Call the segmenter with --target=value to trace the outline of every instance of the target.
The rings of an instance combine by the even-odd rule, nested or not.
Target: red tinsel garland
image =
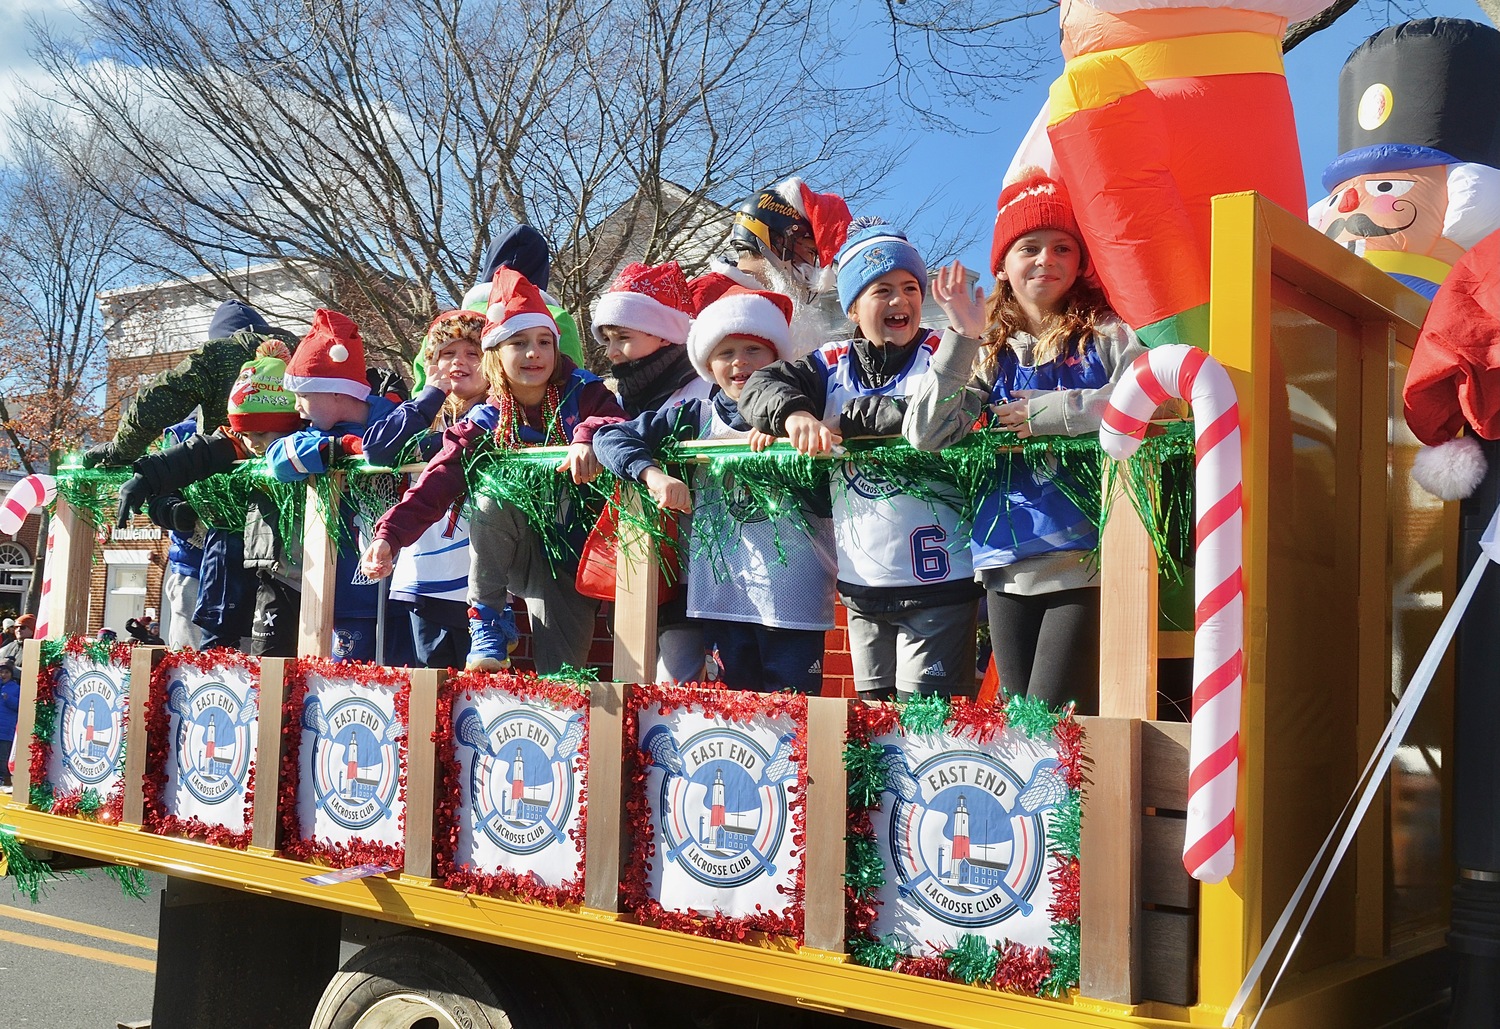
[[[329,680],[352,680],[362,685],[394,689],[394,711],[398,721],[409,728],[410,681],[408,671],[359,662],[336,663],[323,658],[303,658],[287,664],[286,693],[282,714],[283,752],[279,793],[277,800],[282,836],[280,848],[287,856],[304,861],[320,860],[338,869],[364,864],[378,864],[398,869],[404,865],[404,845],[392,845],[354,837],[343,843],[312,837],[305,837],[296,804],[301,780],[300,759],[303,709],[308,691],[308,675],[315,674]],[[398,741],[399,779],[397,801],[401,808],[398,823],[404,832],[407,780],[408,734],[403,734]]]
[[[807,753],[807,697],[790,693],[762,694],[701,686],[632,685],[626,700],[623,723],[626,800],[626,822],[631,842],[619,891],[623,907],[634,914],[638,922],[673,931],[731,941],[743,941],[759,934],[789,937],[802,943],[805,911],[805,866],[802,859],[806,838],[806,795],[800,784],[805,780]],[[639,750],[639,713],[651,706],[663,716],[677,710],[696,710],[728,722],[745,722],[755,717],[790,718],[794,726],[791,759],[798,770],[798,785],[788,786],[794,856],[798,858],[792,888],[777,887],[790,901],[781,911],[758,910],[753,916],[732,916],[719,912],[707,917],[695,911],[668,910],[649,894],[649,874],[656,851],[653,814],[646,786],[650,756]]]
[[[556,907],[578,905],[583,902],[587,823],[587,781],[589,737],[586,731],[577,755],[581,765],[577,801],[579,813],[577,827],[569,830],[569,838],[580,844],[580,856],[576,876],[557,885],[545,884],[532,873],[519,873],[505,868],[491,874],[455,862],[461,829],[459,812],[464,784],[453,735],[452,712],[454,697],[500,690],[527,702],[587,713],[589,697],[571,685],[540,679],[531,673],[497,673],[465,672],[448,679],[438,699],[437,725],[432,737],[437,750],[438,796],[434,822],[434,863],[438,878],[446,888],[489,896],[504,896],[521,901]]]
[[[49,771],[53,748],[51,741],[42,741],[33,736],[28,743],[28,782],[34,787],[44,784],[51,789],[51,814],[82,817],[102,822],[118,824],[123,814],[124,781],[122,775],[104,798],[102,804],[90,814],[81,813],[79,807],[84,792],[80,790],[58,790],[50,782]],[[133,643],[116,641],[108,644],[81,636],[71,636],[64,641],[61,654],[48,661],[46,646],[43,651],[43,662],[38,674],[36,705],[55,704],[57,679],[61,672],[63,659],[70,656],[95,661],[102,647],[107,646],[107,664],[124,670],[123,679],[128,689]],[[128,742],[129,708],[128,702],[122,712],[121,729]]]
[[[1037,995],[1053,970],[1050,950],[1006,941],[1001,950],[993,977],[986,985],[994,989]],[[1077,923],[1079,916],[1080,867],[1078,858],[1049,849],[1052,866],[1047,873],[1054,892],[1049,914],[1055,923]],[[1007,727],[1004,709],[975,706],[963,700],[954,700],[944,729],[952,735],[964,735],[982,744],[987,743]],[[867,746],[877,737],[900,731],[899,709],[889,704],[855,703],[850,706],[847,735],[849,744]],[[1066,786],[1075,791],[1082,787],[1082,729],[1068,708],[1054,730],[1059,763]],[[846,936],[851,940],[878,942],[873,930],[881,906],[876,893],[860,898],[853,887],[846,887]],[[940,946],[929,941],[926,954],[898,956],[893,971],[943,981],[956,981]],[[870,812],[883,809],[880,803],[864,808],[851,802],[846,813],[849,839],[873,841],[876,834]]]
[[[209,844],[243,850],[249,845],[252,833],[250,827],[253,818],[255,761],[251,762],[247,776],[244,803],[245,830],[237,833],[222,824],[209,824],[196,817],[181,818],[168,811],[164,798],[167,782],[167,767],[171,741],[171,719],[167,691],[174,671],[188,666],[206,674],[221,668],[233,668],[247,674],[259,690],[259,662],[239,652],[224,647],[205,651],[177,651],[165,655],[157,666],[149,686],[146,721],[147,751],[146,770],[143,779],[144,803],[144,830],[159,835],[174,835],[203,840]]]

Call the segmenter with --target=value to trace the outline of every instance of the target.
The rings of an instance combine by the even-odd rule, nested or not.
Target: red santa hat
[[[555,340],[561,335],[540,291],[520,273],[508,267],[500,267],[492,280],[482,342],[483,349],[492,349],[523,330],[538,327],[550,328]]]
[[[1413,353],[1403,392],[1406,422],[1416,437],[1429,447],[1420,452],[1412,473],[1419,485],[1443,499],[1458,499],[1470,495],[1485,475],[1486,464],[1474,435],[1489,440],[1500,439],[1500,232],[1493,233],[1474,246],[1454,266],[1430,305]]]
[[[632,263],[623,268],[606,293],[598,298],[591,315],[591,332],[601,345],[605,342],[601,334],[602,327],[615,326],[632,329],[665,339],[671,343],[681,345],[687,340],[694,306],[685,275],[676,260],[654,266]]]
[[[826,268],[832,266],[835,256],[845,243],[847,230],[852,217],[844,198],[834,193],[816,193],[798,177],[792,177],[784,185],[796,184],[798,200],[791,200],[809,220],[813,230],[813,237],[818,249],[819,267]]]
[[[358,327],[350,318],[336,311],[318,309],[314,315],[310,331],[297,347],[286,367],[284,382],[287,390],[297,393],[338,393],[364,401],[370,394],[371,388],[366,375],[365,355]]]
[[[781,357],[786,354],[790,341],[790,322],[793,311],[792,299],[782,294],[768,291],[749,290],[733,285],[702,309],[693,323],[686,345],[694,368],[703,379],[712,382],[713,378],[708,365],[709,356],[724,339],[730,336],[748,337],[766,343]]]

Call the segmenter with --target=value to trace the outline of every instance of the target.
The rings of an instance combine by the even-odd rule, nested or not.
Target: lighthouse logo
[[[302,728],[314,734],[310,764],[315,805],[337,825],[351,831],[366,829],[391,816],[398,796],[400,773],[398,740],[405,734],[405,726],[364,696],[346,696],[333,703],[325,712],[319,697],[309,697],[304,706]]]
[[[788,827],[787,785],[796,778],[796,767],[791,758],[792,734],[779,736],[774,751],[769,753],[751,736],[727,727],[713,726],[678,743],[667,726],[658,724],[649,729],[640,743],[661,777],[655,806],[658,831],[666,862],[677,864],[695,880],[711,887],[734,887],[777,871],[774,861]]]
[[[212,805],[244,794],[253,756],[252,742],[257,713],[255,688],[251,687],[244,700],[224,682],[206,680],[190,687],[183,679],[173,679],[168,690],[168,707],[177,719],[174,743],[179,783],[201,802]]]
[[[527,856],[564,840],[578,796],[577,765],[585,730],[585,714],[573,712],[560,727],[541,713],[525,707],[509,707],[486,723],[480,712],[472,707],[460,711],[453,726],[456,742],[472,750],[468,787],[475,829],[508,854]]]
[[[1030,916],[1035,909],[1032,896],[1044,882],[1047,855],[1045,814],[1067,800],[1067,788],[1054,758],[1037,760],[1025,780],[994,754],[963,750],[939,751],[911,769],[901,748],[886,744],[883,759],[886,770],[886,790],[893,795],[886,838],[888,865],[895,871],[897,895],[944,923],[967,928],[991,927],[1016,915]]]
[[[96,670],[87,670],[77,674],[68,673],[58,685],[55,694],[58,704],[61,756],[65,767],[86,787],[97,787],[120,771],[124,745],[124,707],[127,694],[122,685],[109,675]]]

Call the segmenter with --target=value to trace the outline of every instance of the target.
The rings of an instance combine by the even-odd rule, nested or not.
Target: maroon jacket
[[[399,549],[413,544],[429,526],[445,516],[467,488],[464,466],[464,456],[486,436],[494,432],[498,419],[498,411],[492,399],[484,408],[475,410],[467,419],[444,432],[441,449],[397,505],[387,512],[376,524],[374,536]],[[571,442],[574,429],[585,419],[624,421],[625,414],[615,397],[599,379],[590,373],[578,370],[566,356],[559,355],[559,360],[565,362],[570,374],[564,386],[564,414],[559,418],[566,436]],[[524,426],[541,438],[545,436],[545,423],[539,406],[524,408]]]

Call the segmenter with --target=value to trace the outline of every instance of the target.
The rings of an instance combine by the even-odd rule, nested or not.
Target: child
[[[315,312],[312,326],[286,367],[284,386],[295,395],[296,412],[310,423],[309,427],[276,441],[267,449],[266,464],[277,481],[294,482],[327,472],[339,456],[362,453],[362,436],[369,424],[386,418],[397,406],[388,396],[373,393],[367,376],[362,338],[355,323],[342,313],[321,309]],[[406,626],[388,626],[386,654],[377,654],[376,639],[380,598],[375,584],[358,575],[358,547],[341,547],[337,559],[334,609],[333,659],[401,663],[411,647],[403,645]],[[295,648],[300,605],[301,541],[286,541],[285,553],[252,555],[247,535],[246,565],[262,572],[252,637],[257,641],[275,639],[278,649]],[[351,539],[357,532],[353,511],[341,504],[342,531]]]
[[[591,313],[591,332],[608,359],[621,405],[629,417],[667,409],[688,400],[707,399],[711,384],[698,376],[685,346],[696,305],[688,283],[677,261],[652,267],[636,263],[625,266],[607,292],[598,298]],[[705,646],[700,633],[687,620],[685,598],[679,594],[658,606],[658,680],[681,682],[703,679]],[[591,418],[580,425],[573,438],[581,442],[590,442],[599,424]]]
[[[721,681],[731,688],[769,692],[785,688],[812,695],[821,691],[824,633],[833,627],[833,585],[837,567],[827,494],[803,497],[800,515],[741,523],[736,546],[721,546],[723,567],[708,545],[709,534],[724,531],[727,498],[701,490],[691,500],[687,484],[664,471],[652,455],[668,439],[749,439],[752,449],[762,449],[772,438],[754,429],[740,416],[737,403],[750,374],[772,363],[788,346],[791,299],[777,293],[737,290],[709,304],[696,318],[686,346],[699,375],[719,386],[711,400],[689,400],[676,407],[642,415],[633,422],[601,428],[594,440],[601,463],[617,474],[644,483],[660,508],[693,513],[692,536],[699,542],[687,571],[686,613],[702,630],[702,638],[722,665]]]
[[[416,397],[398,406],[390,416],[369,426],[363,436],[364,454],[374,464],[395,467],[415,440],[415,459],[428,460],[440,450],[444,431],[471,415],[496,411],[484,403],[490,387],[482,369],[484,315],[473,311],[449,311],[437,316],[427,331],[420,360],[425,368],[425,384]],[[402,550],[394,569],[389,597],[408,604],[417,662],[428,668],[461,667],[469,651],[467,592],[470,557],[468,521],[460,498],[443,518],[431,525],[412,546]],[[507,605],[501,616],[514,640],[514,617]]]
[[[493,422],[471,419],[445,431],[442,449],[398,505],[381,518],[362,562],[367,574],[376,578],[390,574],[398,551],[416,541],[427,526],[444,516],[466,489],[465,466],[473,448],[484,445],[504,447],[572,444],[559,469],[583,483],[599,472],[590,446],[571,439],[576,426],[587,417],[600,416],[623,420],[623,412],[602,382],[557,353],[557,328],[539,292],[516,271],[503,267],[495,275],[484,337],[483,372],[492,385]],[[599,602],[576,593],[573,568],[553,570],[537,534],[520,511],[482,496],[476,498],[471,524],[471,555],[468,596],[471,643],[467,669],[497,671],[509,662],[500,613],[511,591],[525,598],[532,623],[536,671],[546,676],[566,665],[585,666]],[[587,512],[573,512],[573,522],[588,517]]]
[[[926,380],[912,394],[903,429],[914,446],[936,450],[964,438],[989,406],[994,424],[1022,436],[1095,434],[1115,381],[1142,350],[1133,332],[1110,311],[1100,291],[1085,279],[1086,258],[1064,188],[1035,169],[1001,192],[990,261],[998,283],[986,316],[982,289],[971,295],[962,265],[956,263],[938,274],[933,291],[951,323]],[[1075,699],[1080,713],[1093,714],[1098,708],[1099,580],[1085,558],[1099,542],[1092,521],[1049,479],[1033,473],[1018,455],[997,455],[994,485],[979,507],[971,539],[974,565],[987,592],[988,618],[1001,687],[1010,693],[1042,698],[1053,707]]]
[[[0,664],[0,791],[7,793],[12,792],[10,764],[18,720],[20,692],[15,663],[4,659]]]
[[[167,450],[140,458],[133,464],[134,476],[121,486],[116,524],[125,525],[132,514],[149,506],[152,519],[170,530],[191,531],[196,522],[195,512],[175,495],[187,485],[232,469],[237,461],[262,454],[275,441],[305,425],[295,409],[295,398],[282,388],[286,361],[291,355],[283,343],[274,340],[260,344],[253,359],[244,363],[228,397],[227,412],[228,427],[209,435],[196,434]],[[242,567],[266,576],[282,575],[284,585],[300,581],[300,562],[281,561],[280,511],[270,496],[258,490],[251,495],[243,538],[220,532],[223,553],[241,553]],[[251,653],[267,656],[295,656],[295,630],[298,613],[294,604],[277,633],[263,631],[258,638],[251,627]],[[221,623],[219,610],[210,621],[201,596],[197,620],[206,626],[204,645],[239,646],[241,635],[238,618]],[[212,545],[205,551],[205,569],[210,555],[220,553]]]
[[[851,656],[857,688],[869,699],[920,694],[963,695],[973,693],[977,596],[956,492],[931,482],[919,485],[925,495],[952,496],[953,506],[913,496],[906,485],[844,461],[836,469],[832,486],[833,515],[839,558],[837,590],[848,611]],[[796,363],[778,362],[752,375],[741,396],[740,409],[750,424],[775,436],[785,436],[804,454],[828,453],[846,437],[898,434],[903,400],[925,376],[937,346],[937,334],[919,325],[926,280],[925,264],[903,234],[878,221],[856,219],[836,259],[839,302],[861,334],[853,340],[831,343]]]

